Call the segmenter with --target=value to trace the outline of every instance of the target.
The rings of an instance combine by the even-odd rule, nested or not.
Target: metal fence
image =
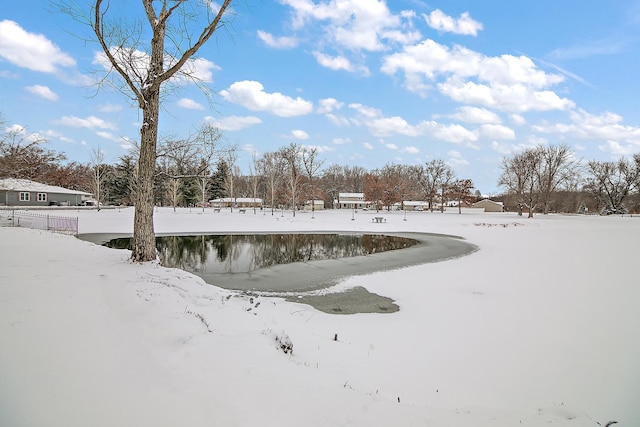
[[[69,234],[74,236],[78,234],[78,217],[68,217],[52,215],[28,211],[2,209],[0,212],[0,225],[5,226],[21,227],[48,230],[60,233]]]

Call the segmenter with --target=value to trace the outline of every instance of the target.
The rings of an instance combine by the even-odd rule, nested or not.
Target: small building
[[[472,208],[480,208],[484,209],[484,212],[504,212],[504,206],[502,202],[498,202],[487,199],[483,199],[471,205]]]
[[[325,205],[324,200],[316,200],[310,201],[312,200],[308,200],[305,202],[304,209],[305,211],[318,210],[324,210]]]
[[[337,203],[336,205],[338,209],[362,209],[368,206],[364,199],[364,193],[339,193]]]
[[[410,200],[408,201],[404,201],[403,200],[402,205],[405,210],[412,211],[427,211],[429,206],[429,203],[425,201],[416,201]]]
[[[216,208],[236,207],[245,208],[260,208],[263,206],[263,202],[262,198],[255,198],[233,197],[229,197],[227,198],[221,198],[213,199],[209,201],[209,205],[210,205]]]
[[[11,206],[22,206],[26,207],[41,206],[78,206],[84,204],[85,201],[92,200],[93,194],[91,193],[69,189],[61,187],[48,185],[29,180],[23,179],[10,178],[8,179],[0,179],[0,205]]]

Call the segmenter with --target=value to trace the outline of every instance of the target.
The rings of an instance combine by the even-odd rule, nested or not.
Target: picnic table
[[[380,223],[385,222],[386,222],[386,218],[377,216],[372,218],[372,222]]]

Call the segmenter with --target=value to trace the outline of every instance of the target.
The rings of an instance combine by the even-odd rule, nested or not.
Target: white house
[[[361,209],[366,208],[367,204],[364,199],[364,193],[339,193],[338,198],[336,205],[337,209]]]

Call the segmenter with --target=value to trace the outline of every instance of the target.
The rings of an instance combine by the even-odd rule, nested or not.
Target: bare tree
[[[458,213],[461,214],[462,212],[462,203],[469,202],[475,199],[475,197],[472,193],[473,188],[474,190],[474,185],[471,179],[459,179],[450,184],[450,194],[458,203]]]
[[[249,167],[250,171],[250,175],[251,187],[252,191],[253,203],[252,202],[254,214],[256,214],[256,204],[258,189],[259,178],[258,173],[258,161],[255,150],[252,153],[252,162]]]
[[[374,202],[376,207],[376,211],[378,211],[382,208],[383,200],[385,192],[385,184],[380,172],[380,170],[373,170],[365,176],[364,192],[364,196],[366,200],[370,202]]]
[[[499,180],[499,185],[505,187],[509,193],[516,197],[518,215],[522,215],[524,207],[528,208],[528,217],[533,217],[533,213],[541,203],[544,214],[548,213],[553,202],[550,198],[565,186],[567,188],[576,182],[577,177],[580,173],[580,163],[574,158],[569,146],[541,146],[527,149],[502,160],[502,167],[503,171]]]
[[[176,211],[176,207],[180,202],[182,195],[180,188],[181,185],[180,178],[173,177],[169,179],[167,191],[168,198],[173,207],[174,212]]]
[[[213,163],[219,157],[236,149],[223,144],[223,132],[219,129],[210,125],[204,125],[194,134],[184,139],[167,138],[159,144],[157,156],[159,168],[158,173],[168,178],[167,188],[165,192],[174,206],[182,199],[193,202],[195,195],[193,190],[194,183],[198,192],[197,199],[203,204],[203,210],[206,202],[210,178],[209,174],[213,167]],[[176,197],[179,193],[181,197]],[[190,187],[191,191],[187,191]]]
[[[515,195],[518,215],[522,216],[524,207],[527,206],[526,195],[528,190],[533,184],[533,171],[529,163],[528,158],[526,153],[516,153],[510,158],[506,157],[502,159],[502,166],[503,170],[500,178],[498,184],[506,188],[508,193]]]
[[[610,162],[590,161],[588,164],[588,170],[591,176],[587,179],[587,183],[586,187],[597,200],[604,204],[604,208],[603,213],[625,213],[625,209],[624,202],[634,188],[640,188],[640,154],[635,154],[633,162],[623,157],[617,162]]]
[[[276,191],[279,183],[282,178],[283,160],[279,153],[267,152],[259,159],[256,168],[261,175],[265,177],[268,192],[270,196],[271,213],[274,215]]]
[[[47,177],[51,170],[59,167],[61,162],[66,159],[65,155],[43,148],[48,141],[37,134],[29,134],[24,127],[13,127],[0,135],[0,177],[28,179],[42,182],[47,181]]]
[[[314,186],[314,181],[313,181],[316,176],[318,171],[322,166],[324,162],[317,159],[318,151],[316,147],[311,148],[304,148],[301,154],[303,166],[307,177],[310,190],[312,209],[312,218],[314,218],[315,210],[315,202],[316,196]]]
[[[573,158],[573,154],[570,148],[566,145],[556,146],[541,146],[537,148],[536,153],[539,157],[538,167],[535,171],[535,177],[536,178],[544,215],[548,213],[552,203],[551,196],[559,189],[563,186],[567,186],[574,182],[576,177],[580,173],[579,166],[579,162]]]
[[[200,197],[202,209],[203,212],[205,212],[205,208],[207,204],[207,194],[209,186],[209,181],[208,170],[206,169],[202,171],[202,175],[198,177],[196,183],[198,189],[200,193]]]
[[[113,7],[110,1],[92,0],[90,12],[79,10],[73,0],[59,0],[59,7],[74,18],[90,25],[104,54],[105,61],[111,68],[103,82],[107,82],[113,76],[118,76],[113,81],[119,90],[137,104],[142,113],[142,120],[135,202],[132,259],[141,262],[153,260],[157,257],[153,222],[154,182],[157,149],[159,116],[162,89],[173,78],[178,77],[199,83],[191,61],[199,50],[224,23],[223,18],[233,0],[222,0],[218,8],[212,8],[210,2],[178,0],[140,0],[146,20],[128,24],[125,17],[117,15],[118,10],[130,10],[131,5],[127,2],[127,8]],[[145,46],[147,33],[152,37]]]
[[[285,174],[288,186],[288,190],[293,211],[293,216],[295,217],[297,205],[298,192],[304,176],[303,173],[303,168],[301,164],[301,147],[295,143],[291,143],[288,147],[284,147],[279,150],[280,155],[284,161],[285,169]]]
[[[225,186],[228,192],[229,197],[233,200],[236,197],[234,189],[235,177],[238,175],[239,169],[236,165],[237,158],[237,154],[234,150],[226,153],[223,157],[224,157],[224,161],[227,167],[226,170],[227,174],[225,177]],[[230,209],[232,213],[233,211],[234,200],[232,201]]]
[[[108,165],[105,164],[105,153],[99,148],[93,148],[91,155],[92,179],[92,187],[97,203],[97,210],[100,211],[102,202],[104,198],[103,195],[103,184],[105,180],[108,169]]]
[[[426,163],[422,174],[418,174],[421,176],[421,185],[424,198],[428,201],[430,211],[433,212],[434,208],[434,200],[442,186],[441,183],[446,170],[450,170],[449,166],[441,159],[435,159]]]
[[[445,204],[447,200],[447,196],[450,190],[450,184],[456,179],[455,174],[449,165],[444,164],[446,165],[442,170],[438,183],[441,193],[441,199],[440,210],[443,214]]]

